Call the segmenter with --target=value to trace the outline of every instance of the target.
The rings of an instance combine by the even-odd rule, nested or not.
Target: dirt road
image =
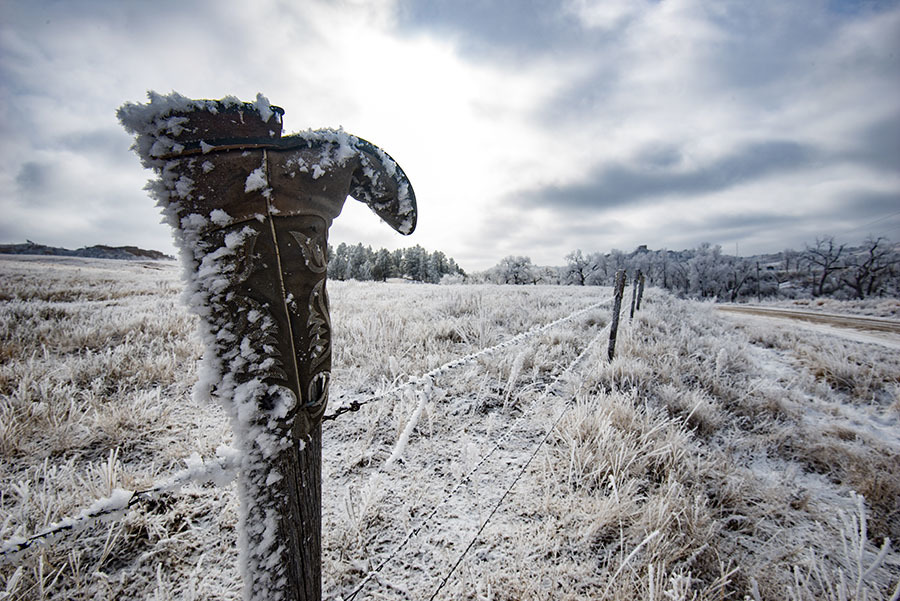
[[[861,342],[868,342],[900,349],[900,321],[874,317],[813,312],[794,309],[755,306],[751,305],[723,305],[715,306],[717,310],[751,318],[764,318],[771,323],[786,320],[794,320],[806,323],[796,325]]]
[[[900,322],[883,318],[830,314],[791,309],[738,305],[716,305],[717,310],[794,319],[816,323],[821,323],[838,327],[851,328],[870,331],[890,332],[900,334]]]

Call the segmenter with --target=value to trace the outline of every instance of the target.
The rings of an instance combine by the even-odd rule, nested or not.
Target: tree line
[[[777,253],[747,257],[723,254],[721,246],[705,243],[693,249],[678,251],[649,249],[644,245],[629,253],[614,249],[608,253],[573,251],[566,256],[566,265],[559,267],[536,267],[528,256],[508,256],[492,268],[470,279],[505,284],[611,285],[617,269],[625,269],[631,274],[641,271],[649,284],[667,289],[682,296],[728,300],[733,302],[745,298],[826,296],[863,299],[872,296],[900,296],[900,246],[882,237],[869,237],[859,246],[839,245],[832,236],[825,236],[797,251],[790,249]]]
[[[430,252],[419,245],[392,251],[382,248],[376,251],[359,243],[355,245],[340,243],[336,248],[328,247],[328,278],[340,280],[360,280],[385,281],[389,278],[401,278],[414,281],[430,283],[440,283],[445,276],[463,278],[466,274],[452,258],[448,257],[441,251]]]

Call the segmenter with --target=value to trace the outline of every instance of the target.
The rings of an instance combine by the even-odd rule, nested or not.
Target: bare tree
[[[735,302],[740,295],[745,285],[749,285],[750,281],[758,272],[758,262],[754,264],[747,260],[741,257],[732,257],[727,262],[727,272],[726,287],[729,294],[730,302]]]
[[[667,289],[669,286],[669,261],[668,252],[665,248],[654,253],[651,263],[652,268],[648,270],[650,277],[650,283],[653,284],[657,283],[663,288]]]
[[[833,235],[821,238],[817,238],[814,248],[807,245],[804,254],[804,259],[810,268],[814,295],[819,296],[832,292],[838,287],[838,282],[833,281],[832,275],[844,268],[841,259],[845,248],[844,244],[836,245]],[[826,285],[829,286],[826,292]]]
[[[567,278],[570,283],[583,286],[587,284],[589,278],[599,267],[593,257],[593,255],[584,255],[581,249],[577,249],[565,256],[567,263]]]
[[[870,236],[863,243],[864,253],[847,256],[841,279],[842,283],[851,289],[859,300],[874,294],[879,294],[884,279],[889,276],[893,266],[898,264],[899,259],[883,237],[874,238]]]
[[[684,296],[688,295],[690,291],[690,270],[687,261],[674,261],[670,263],[669,274],[669,286],[674,290],[679,289]]]

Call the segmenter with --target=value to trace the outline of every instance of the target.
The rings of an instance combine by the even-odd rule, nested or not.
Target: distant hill
[[[29,240],[22,244],[0,244],[0,254],[18,254],[41,255],[71,256],[78,257],[129,260],[174,260],[174,257],[155,250],[147,250],[132,246],[124,246],[114,247],[103,245],[97,245],[89,247],[85,247],[74,250],[37,244]]]

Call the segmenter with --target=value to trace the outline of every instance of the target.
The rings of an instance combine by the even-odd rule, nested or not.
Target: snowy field
[[[518,345],[507,347],[325,423],[323,458],[323,567],[326,599],[436,599],[521,600],[896,600],[900,594],[900,355],[890,347],[838,338],[823,332],[717,313],[710,304],[681,301],[650,288],[642,311],[620,328],[616,360],[605,362],[610,306],[582,314]],[[220,408],[191,400],[201,349],[194,320],[180,302],[179,268],[174,264],[0,255],[0,543],[33,535],[120,489],[143,490],[190,465],[213,460],[232,435]],[[240,599],[234,484],[192,483],[140,501],[124,515],[0,557],[0,600],[39,599]],[[610,297],[610,289],[592,287],[454,286],[329,282],[334,330],[334,381],[330,406],[368,398],[461,356],[479,351]]]

